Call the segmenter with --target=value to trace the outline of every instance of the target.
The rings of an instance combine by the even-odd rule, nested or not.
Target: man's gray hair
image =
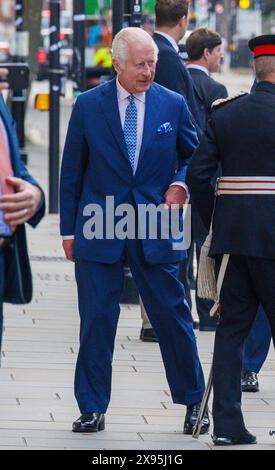
[[[146,41],[151,44],[154,49],[154,55],[155,61],[157,61],[158,53],[158,48],[156,44],[152,38],[149,33],[140,28],[134,27],[128,27],[123,29],[117,33],[113,40],[112,47],[112,55],[113,59],[116,59],[120,66],[123,68],[124,64],[127,59],[129,50],[129,45],[133,43],[137,43],[141,41]]]
[[[264,81],[267,77],[271,73],[275,74],[275,56],[261,56],[263,57],[259,57],[254,60],[254,65],[255,73],[257,81]]]

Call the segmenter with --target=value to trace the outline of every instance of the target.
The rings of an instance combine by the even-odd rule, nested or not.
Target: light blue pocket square
[[[162,124],[161,124],[159,128],[157,129],[157,133],[160,134],[166,134],[172,131],[172,127],[170,122],[166,122]]]

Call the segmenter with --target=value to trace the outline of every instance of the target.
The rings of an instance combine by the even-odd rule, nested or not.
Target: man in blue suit
[[[188,60],[187,69],[191,76],[204,107],[205,117],[205,123],[209,117],[211,111],[211,107],[214,101],[228,96],[227,90],[225,86],[212,78],[210,74],[219,72],[221,67],[221,60],[223,59],[222,44],[222,39],[219,33],[205,27],[201,27],[196,29],[191,33],[186,42],[186,51],[188,55]]]
[[[158,83],[184,96],[195,122],[196,129],[200,137],[205,127],[205,113],[200,96],[195,87],[191,77],[180,56],[178,43],[185,35],[188,23],[189,0],[158,0],[155,5],[156,21],[156,28],[153,37],[159,49],[159,58],[156,69],[155,80]]]
[[[1,91],[8,87],[8,83],[0,83],[0,187],[1,191],[0,198],[0,350],[3,325],[3,302],[22,303],[30,301],[32,293],[31,276],[27,251],[24,226],[25,221],[35,227],[43,216],[45,211],[44,196],[36,181],[29,174],[20,157],[16,133],[12,118],[4,102]],[[5,78],[9,72],[5,69],[0,69],[0,76]],[[22,269],[19,273],[19,260],[23,263]],[[6,168],[10,169],[9,174],[4,173]],[[16,256],[14,250],[18,250]]]
[[[192,115],[198,136],[200,137],[205,126],[205,111],[203,102],[194,84],[192,79],[179,54],[179,48],[178,43],[185,35],[188,23],[189,0],[157,0],[155,4],[156,23],[156,27],[153,38],[158,47],[159,51],[155,77],[154,81],[159,84],[183,96],[189,108]],[[193,278],[193,261],[194,243],[192,243],[188,256],[181,264],[179,273],[179,277],[185,288],[186,298],[191,309],[192,307],[191,292],[190,288]],[[141,302],[141,313],[143,322],[140,335],[140,339],[144,341],[157,341],[157,336],[149,322],[143,305]],[[201,228],[201,221],[193,204],[192,217],[192,237],[198,246],[201,246],[204,233]],[[211,329],[213,325],[203,324],[202,317],[210,316],[204,312],[208,312],[209,303],[203,299],[199,299],[196,303],[201,329]],[[198,327],[197,322],[194,320],[193,327]]]
[[[187,165],[198,142],[190,114],[184,100],[181,96],[153,83],[157,56],[157,47],[149,34],[138,28],[125,28],[116,35],[113,42],[113,63],[117,74],[117,78],[79,96],[74,107],[70,121],[63,156],[60,193],[61,203],[61,231],[66,257],[75,263],[81,323],[80,332],[80,345],[75,374],[75,394],[81,413],[80,418],[73,423],[73,432],[95,432],[105,429],[104,415],[110,402],[113,348],[119,313],[119,302],[123,287],[123,263],[126,257],[145,306],[158,337],[173,402],[188,405],[183,432],[192,433],[204,387],[204,381],[193,330],[191,313],[185,300],[183,286],[178,280],[178,262],[186,256],[184,251],[176,249],[171,237],[151,239],[147,233],[140,238],[141,223],[139,217],[139,207],[157,206],[163,202],[167,211],[175,204],[182,206],[187,198],[184,182]],[[126,237],[120,237],[118,228],[123,220],[118,214],[123,215],[131,209],[133,216]],[[209,425],[207,415],[201,432],[207,432]],[[133,229],[136,219],[139,223],[138,229]],[[110,208],[110,200],[113,207],[113,216]],[[103,230],[100,225],[104,218]]]

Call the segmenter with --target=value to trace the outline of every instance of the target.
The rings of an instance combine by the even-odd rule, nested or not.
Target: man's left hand
[[[14,231],[18,225],[25,223],[35,215],[42,197],[42,191],[36,186],[19,178],[13,177],[7,177],[7,183],[12,186],[15,192],[11,194],[2,195],[0,205],[4,213],[5,219],[12,231]]]
[[[164,195],[165,200],[164,204],[167,209],[173,208],[173,204],[174,205],[181,207],[185,204],[187,198],[187,194],[185,189],[182,186],[174,185],[169,187],[169,188]]]

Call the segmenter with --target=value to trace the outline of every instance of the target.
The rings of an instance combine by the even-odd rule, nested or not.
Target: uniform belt
[[[244,177],[232,177],[229,176],[225,177],[220,177],[217,182],[216,195],[231,194],[275,194],[275,177],[262,176]]]

